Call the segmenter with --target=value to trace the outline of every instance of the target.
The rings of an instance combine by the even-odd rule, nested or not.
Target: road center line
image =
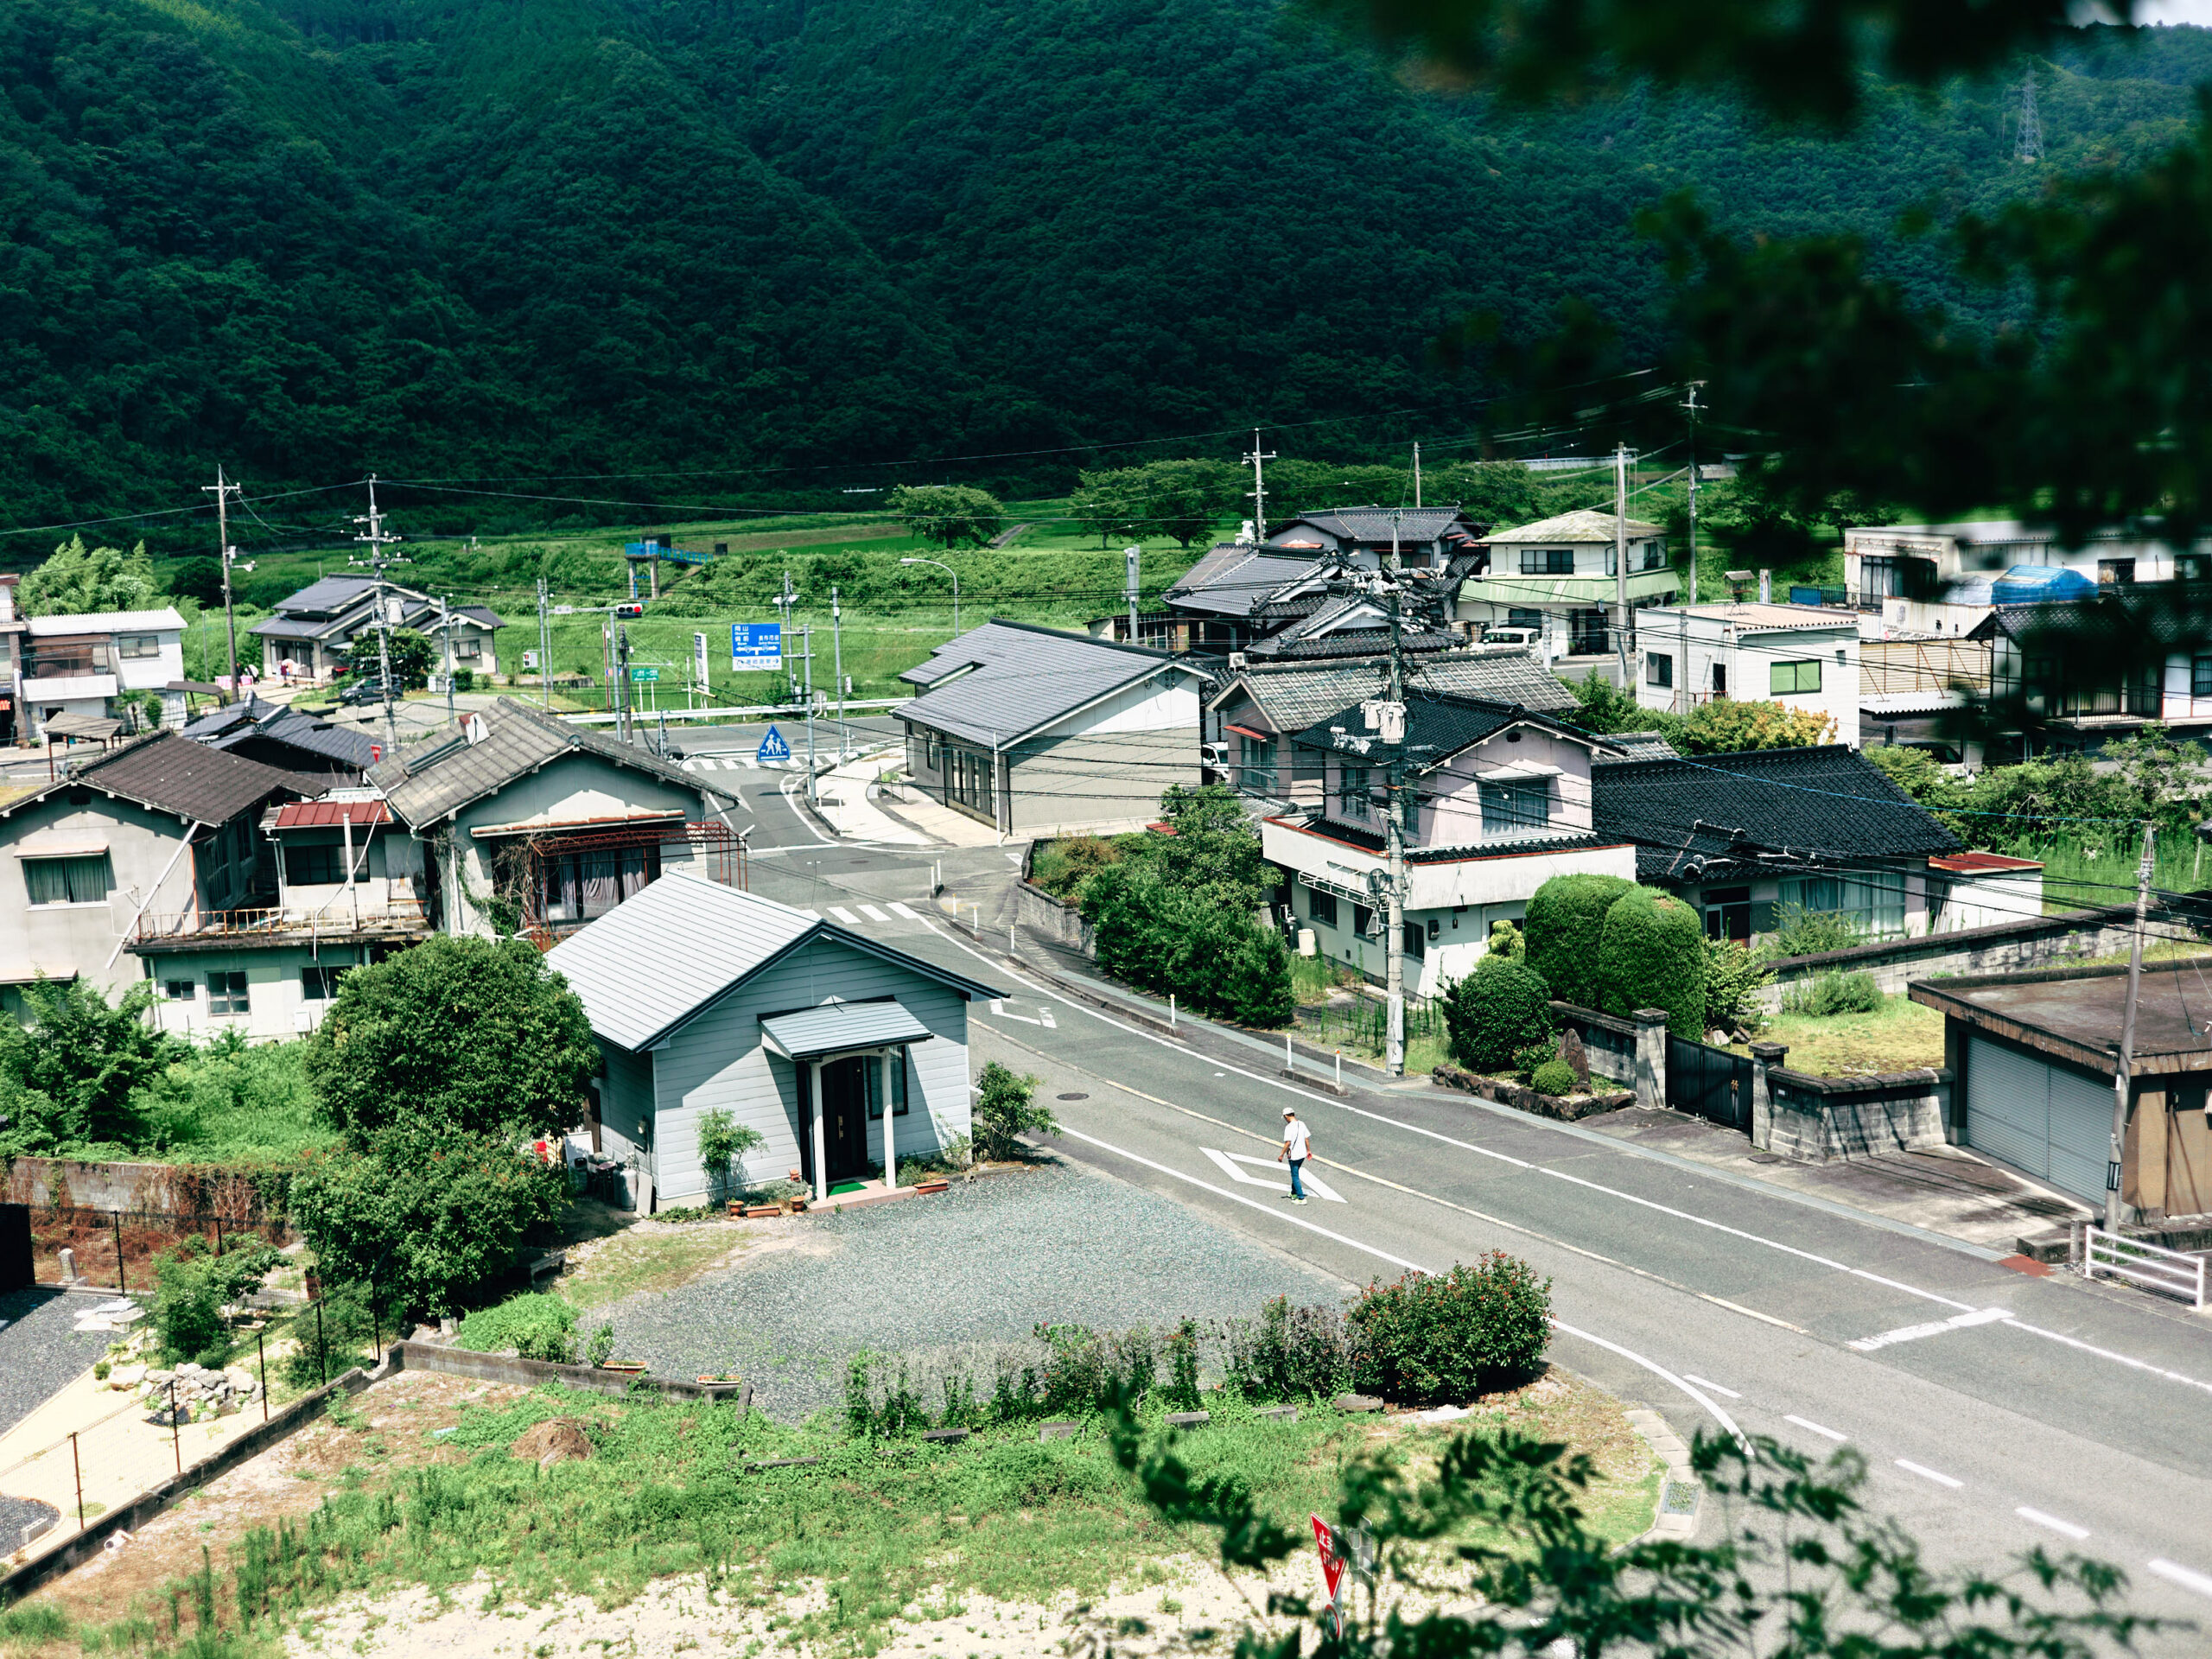
[[[2017,1516],[2031,1522],[2057,1532],[2078,1541],[2086,1540],[2091,1536],[2089,1529],[2027,1506],[2019,1506],[2014,1511]]]
[[[1282,1215],[1275,1206],[1250,1199],[1081,1132],[1064,1127],[1063,1133],[1103,1150],[1233,1203],[1262,1212],[1276,1221],[1308,1231],[1407,1270],[1427,1274],[1433,1270],[1296,1216]],[[1559,1332],[1592,1343],[1630,1361],[1666,1380],[1700,1404],[1749,1453],[1748,1439],[1724,1409],[1683,1378],[1627,1348],[1554,1319],[1548,1321]]]
[[[1894,1460],[1897,1466],[1947,1488],[1956,1490],[1963,1487],[1963,1481],[1904,1459],[1897,1459]]]
[[[2148,1563],[2151,1572],[2170,1581],[2208,1598],[2212,1598],[2212,1578],[2164,1559],[2154,1559]]]
[[[1785,1414],[1784,1421],[1839,1443],[1846,1443],[1849,1438],[1845,1434],[1796,1414]]]

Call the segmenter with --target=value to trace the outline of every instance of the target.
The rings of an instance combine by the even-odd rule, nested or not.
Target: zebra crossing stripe
[[[918,921],[922,919],[918,914],[903,903],[891,902],[889,908],[893,913],[905,919]]]
[[[828,907],[830,915],[841,923],[849,925],[857,925],[858,918],[849,910],[840,906],[833,906]]]
[[[858,906],[860,912],[873,921],[884,922],[891,918],[883,912],[872,906],[864,903]]]

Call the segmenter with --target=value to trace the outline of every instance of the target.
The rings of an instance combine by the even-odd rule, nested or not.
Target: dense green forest
[[[1692,188],[1739,230],[1856,229],[1907,279],[1985,319],[2003,297],[1942,293],[1942,261],[1892,226],[1914,204],[1988,208],[2038,182],[2008,156],[2017,84],[1874,93],[1871,117],[1848,137],[1776,129],[1716,99],[1642,94],[1563,112],[1516,113],[1395,79],[1290,10],[1197,0],[10,0],[0,30],[0,531],[128,512],[148,516],[104,533],[174,554],[207,548],[204,485],[219,461],[249,484],[248,543],[327,540],[361,505],[352,482],[375,470],[414,531],[639,522],[693,507],[852,508],[852,491],[958,479],[1013,493],[1064,491],[1077,469],[1174,454],[1235,457],[1255,424],[1283,455],[1379,458],[1423,435],[1446,460],[1498,386],[1439,366],[1435,339],[1471,314],[1526,337],[1577,295],[1651,343],[1662,278],[1630,220],[1671,190]],[[2124,165],[2178,137],[2212,60],[2212,33],[2170,28],[2129,44],[2091,30],[2063,60],[2036,66],[2051,170]],[[11,534],[0,559],[20,567],[57,538]]]

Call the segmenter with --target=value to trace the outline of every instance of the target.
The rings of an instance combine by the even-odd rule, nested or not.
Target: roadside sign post
[[[788,742],[772,723],[764,736],[756,753],[756,760],[764,764],[785,764],[791,759],[791,751]]]
[[[783,667],[782,627],[780,623],[735,623],[732,625],[732,664],[733,672],[779,671]]]
[[[1342,1587],[1346,1563],[1333,1528],[1316,1514],[1309,1516],[1316,1541],[1335,1634],[1340,1640],[1343,1634]]]

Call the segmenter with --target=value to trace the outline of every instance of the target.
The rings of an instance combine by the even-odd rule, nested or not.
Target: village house
[[[1616,654],[1611,612],[1618,602],[1615,517],[1611,513],[1580,509],[1530,524],[1486,533],[1474,543],[1482,567],[1459,580],[1456,614],[1475,639],[1507,628],[1532,641],[1543,661],[1562,660],[1562,668],[1581,673],[1592,660]],[[1628,519],[1624,527],[1628,561],[1627,596],[1630,611],[1674,601],[1678,587],[1662,525]]]
[[[1637,642],[1642,661],[1637,690],[1639,703],[1656,711],[1685,715],[1713,701],[1770,702],[1827,716],[1835,740],[1855,748],[1859,741],[1861,695],[1858,618],[1849,611],[1789,604],[1747,602],[1649,607],[1638,615]]]
[[[377,669],[377,582],[366,577],[325,576],[276,604],[274,615],[255,625],[250,632],[263,643],[263,677],[321,681],[344,671],[372,672]],[[442,673],[448,623],[454,667],[491,677],[500,672],[495,636],[506,625],[496,613],[483,606],[454,606],[449,615],[444,601],[388,581],[382,585],[391,624],[430,636]],[[355,641],[359,638],[364,647],[357,660]]]

